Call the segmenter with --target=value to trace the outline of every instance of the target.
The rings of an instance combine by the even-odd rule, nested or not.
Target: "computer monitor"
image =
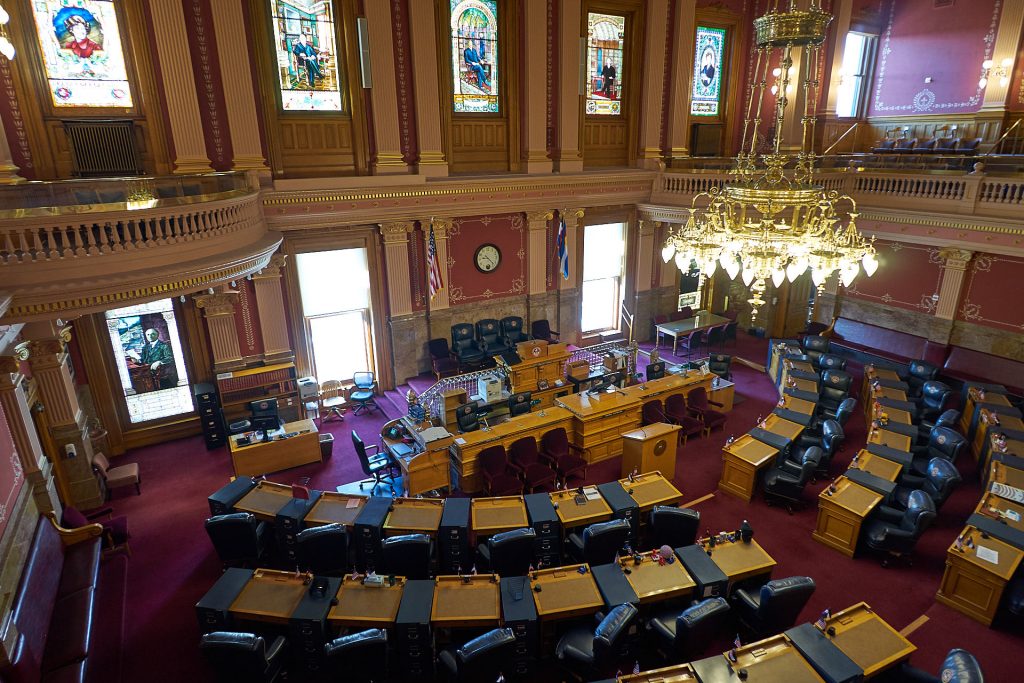
[[[665,376],[665,365],[664,361],[657,361],[659,362],[649,363],[646,368],[646,379],[649,380],[659,379]]]
[[[282,421],[278,414],[278,403],[276,397],[254,401],[249,404],[251,415],[251,421],[253,429],[264,432],[264,441],[269,440],[268,432],[276,430],[282,425]]]

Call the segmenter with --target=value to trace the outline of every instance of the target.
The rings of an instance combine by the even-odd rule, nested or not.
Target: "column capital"
[[[197,295],[193,297],[196,307],[204,311],[204,317],[209,318],[221,315],[233,315],[235,304],[238,298],[238,292],[224,292],[215,294],[205,294]]]
[[[967,249],[951,248],[942,249],[938,254],[943,261],[943,267],[948,269],[965,270],[974,254],[975,253]]]
[[[559,210],[561,216],[565,221],[567,226],[578,226],[580,219],[584,217],[586,211],[582,208],[564,208]]]
[[[29,360],[30,363],[51,356],[57,356],[63,353],[64,349],[62,340],[57,338],[52,338],[48,339],[31,340],[16,347],[19,353],[24,353],[24,358]]]
[[[267,265],[257,273],[253,275],[253,279],[262,278],[280,278],[282,270],[286,264],[287,255],[279,253],[274,253]]]
[[[413,222],[409,221],[383,223],[379,224],[379,228],[385,244],[396,243],[404,243],[408,241],[408,233],[412,232],[414,228]]]
[[[421,225],[423,226],[426,240],[429,241],[429,233],[430,225],[432,222],[436,240],[447,239],[449,230],[452,226],[453,220],[446,217],[442,218],[434,217],[428,220],[422,220]]]
[[[655,219],[641,217],[638,221],[640,233],[643,235],[653,234],[660,225],[660,221],[654,220]]]
[[[529,229],[534,230],[546,229],[548,221],[550,221],[553,217],[553,210],[545,209],[544,210],[528,211],[526,213],[526,217]]]

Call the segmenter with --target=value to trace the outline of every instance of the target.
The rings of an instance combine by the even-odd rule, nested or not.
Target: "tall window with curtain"
[[[623,287],[625,240],[625,224],[620,223],[585,226],[584,243],[581,315],[581,330],[585,333],[599,332],[618,328],[619,312],[624,293]]]
[[[451,45],[453,88],[453,112],[497,113],[499,109],[498,91],[499,87],[498,56],[498,5],[496,0],[451,0]]]
[[[846,39],[840,76],[840,83],[836,103],[836,114],[840,117],[859,117],[866,105],[864,94],[869,80],[869,71],[873,58],[873,50],[874,36],[856,32],[848,32]]]
[[[296,261],[305,330],[311,353],[312,369],[319,382],[330,380],[351,380],[355,372],[373,370],[370,280],[366,248],[354,248],[297,254]]]

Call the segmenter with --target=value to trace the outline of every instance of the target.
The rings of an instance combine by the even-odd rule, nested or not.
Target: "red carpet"
[[[981,495],[969,457],[962,464],[966,481],[944,506],[936,525],[922,537],[913,567],[882,568],[874,556],[850,559],[814,541],[810,535],[816,520],[816,504],[791,516],[784,509],[767,507],[759,495],[750,505],[716,492],[721,469],[720,450],[727,436],[745,433],[759,416],[768,414],[776,400],[775,389],[765,375],[734,362],[733,371],[739,394],[745,399],[731,413],[726,428],[707,439],[691,440],[678,457],[675,482],[689,501],[714,493],[713,497],[696,505],[708,530],[735,529],[744,518],[749,520],[761,545],[779,562],[773,576],[810,575],[819,587],[800,619],[812,621],[825,607],[836,611],[863,599],[899,630],[925,614],[930,620],[909,637],[920,648],[911,661],[934,672],[948,649],[962,646],[978,655],[989,681],[1020,680],[1012,653],[1024,644],[1022,637],[992,630],[934,602],[944,565],[945,552]],[[200,658],[197,645],[199,637],[193,606],[219,576],[220,566],[201,525],[208,515],[207,496],[227,481],[232,469],[225,449],[206,451],[199,436],[131,452],[123,460],[141,462],[143,495],[118,494],[112,502],[116,513],[130,516],[133,556],[129,561],[126,636],[123,663],[125,681],[213,681],[213,677]],[[291,482],[310,476],[312,487],[326,489],[362,478],[348,433],[355,428],[367,442],[374,442],[383,420],[379,412],[324,424],[336,439],[333,459],[322,465],[310,465],[274,475],[274,481]],[[840,474],[866,438],[863,417],[858,410],[847,426],[846,447],[832,467]],[[725,350],[760,364],[765,362],[766,340],[741,337],[738,347]],[[589,468],[590,481],[597,483],[619,477],[618,459]],[[820,482],[806,492],[813,500],[827,482]],[[640,659],[643,669],[660,665],[659,661]],[[379,403],[396,417],[394,408],[384,399]],[[117,681],[113,673],[102,680]]]

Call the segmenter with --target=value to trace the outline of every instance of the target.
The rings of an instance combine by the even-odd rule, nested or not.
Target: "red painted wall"
[[[182,0],[186,23],[192,28],[188,33],[192,71],[194,75],[200,112],[204,123],[203,131],[207,154],[214,169],[220,171],[230,170],[232,165],[232,150],[218,55],[219,47],[216,43],[209,0]],[[238,45],[231,48],[222,46],[227,49],[237,49]]]
[[[234,315],[241,353],[243,357],[261,354],[264,350],[254,285],[251,281],[243,279],[236,282],[239,295]]]
[[[966,274],[961,302],[955,319],[1020,334],[1024,329],[1024,306],[1020,306],[1020,289],[1013,284],[1019,283],[1024,273],[1024,258],[981,253],[975,256]]]
[[[523,215],[519,213],[457,218],[453,220],[448,239],[448,252],[449,294],[450,304],[454,306],[505,297],[526,294],[527,264],[527,246],[526,225]],[[501,253],[501,262],[497,269],[489,273],[481,273],[474,264],[475,251],[482,245],[488,243],[496,245]]]
[[[12,512],[19,493],[24,483],[23,471],[18,457],[10,430],[4,413],[0,410],[0,536],[4,532]]]
[[[982,62],[990,56],[1002,4],[1001,0],[982,0],[960,1],[946,7],[935,7],[933,0],[902,0],[892,3],[879,43],[874,86],[871,93],[870,116],[893,116],[977,112],[985,95],[978,86]],[[933,82],[925,84],[925,77],[931,77]]]
[[[882,303],[895,307],[932,314],[936,304],[931,296],[938,293],[942,271],[937,249],[894,242],[879,242],[875,243],[878,253],[879,268],[870,279],[862,271],[850,288],[844,289],[844,296]]]

